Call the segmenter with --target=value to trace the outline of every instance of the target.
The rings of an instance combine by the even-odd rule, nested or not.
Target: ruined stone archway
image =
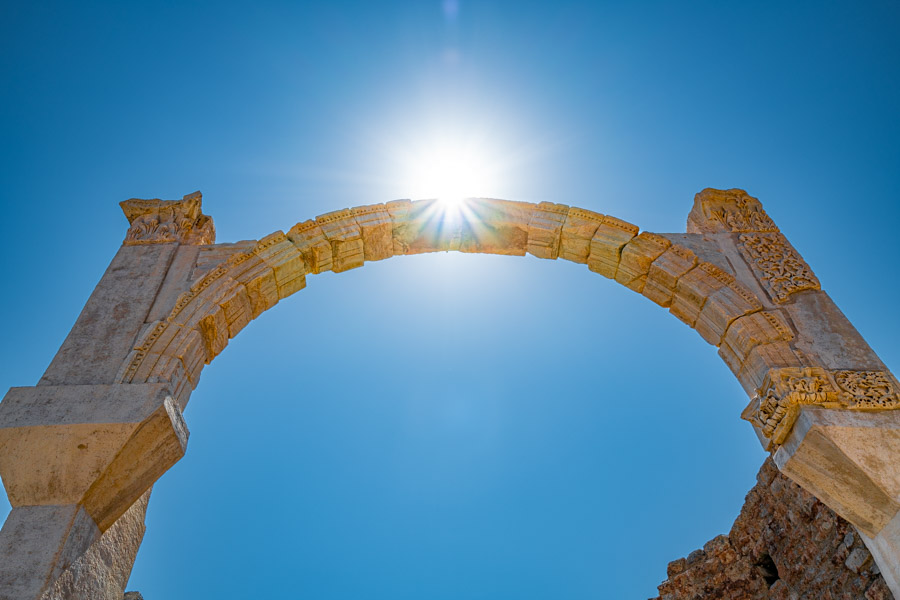
[[[392,256],[449,250],[568,259],[618,282],[660,304],[714,345],[753,400],[743,413],[783,471],[854,524],[862,532],[896,595],[900,496],[900,481],[891,461],[900,447],[897,381],[828,298],[812,272],[756,201],[739,190],[706,190],[696,197],[685,234],[652,234],[613,217],[563,205],[472,199],[462,213],[445,213],[436,201],[398,201],[329,213],[252,242],[215,245],[211,219],[201,213],[199,193],[179,201],[133,200],[122,203],[131,225],[122,248],[38,386],[12,389],[0,406],[0,469],[13,509],[0,537],[0,556],[10,557],[0,568],[0,598],[37,598],[183,454],[187,436],[181,413],[203,369],[249,321],[306,285],[306,276],[329,270],[340,272]],[[41,526],[44,533],[32,540],[37,560],[24,565],[13,550]]]

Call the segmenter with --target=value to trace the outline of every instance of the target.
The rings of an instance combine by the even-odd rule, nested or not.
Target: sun
[[[409,155],[408,175],[405,179],[412,198],[432,198],[437,199],[448,208],[459,207],[465,198],[485,196],[489,195],[492,189],[491,162],[482,148],[474,144],[456,143],[443,141],[423,145],[417,152]]]

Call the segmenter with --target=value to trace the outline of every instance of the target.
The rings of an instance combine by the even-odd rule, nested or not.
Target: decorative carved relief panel
[[[791,294],[803,290],[811,289],[816,290],[821,289],[819,281],[802,258],[785,239],[783,235],[776,233],[764,233],[762,234],[741,234],[740,239],[740,251],[756,274],[766,291],[775,302],[780,303],[786,302]]]

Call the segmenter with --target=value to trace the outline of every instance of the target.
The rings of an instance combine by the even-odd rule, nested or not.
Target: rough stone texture
[[[96,600],[122,600],[122,592],[130,576],[134,561],[145,532],[144,519],[150,494],[149,490],[71,566],[58,578],[52,588],[43,595],[41,600],[66,600],[77,598]],[[141,595],[135,591],[124,595],[126,600],[142,600]]]
[[[807,599],[889,600],[893,597],[863,541],[850,524],[778,471],[771,459],[767,459],[757,477],[758,483],[748,494],[744,505],[729,534],[716,537],[699,550],[669,564],[666,580],[659,587],[659,600],[682,600],[706,598],[724,600]]]
[[[147,315],[166,275],[175,250],[174,243],[121,247],[89,299],[74,326],[41,379],[40,385],[113,383],[123,356],[127,354]]]
[[[102,532],[107,530],[162,474],[184,455],[188,434],[180,412],[163,384],[40,386],[28,388],[12,388],[0,404],[0,473],[12,507],[78,505],[84,508]]]
[[[14,507],[8,516],[0,533],[0,600],[38,599],[64,571],[76,562],[99,537],[101,533],[83,507],[73,504],[62,506],[36,506]]]

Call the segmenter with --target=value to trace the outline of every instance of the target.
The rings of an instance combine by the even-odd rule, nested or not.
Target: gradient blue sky
[[[4,2],[0,8],[0,153],[5,323],[0,370],[4,387],[36,384],[124,236],[127,224],[116,203],[130,197],[178,198],[200,188],[221,242],[257,238],[329,210],[413,196],[416,157],[447,144],[476,150],[487,176],[479,195],[566,203],[621,217],[651,231],[682,231],[694,194],[705,187],[742,187],[755,194],[816,271],[824,286],[889,366],[900,367],[896,239],[900,174],[900,14],[897,2],[459,2],[440,3]],[[738,419],[747,398],[713,349],[666,311],[577,264],[522,258],[443,254],[395,258],[342,274],[310,277],[307,288],[253,322],[205,372],[185,414],[192,432],[188,455],[158,482],[151,500],[147,533],[130,585],[150,600],[258,598],[647,598],[665,577],[666,564],[730,529],[764,456],[749,426]]]

